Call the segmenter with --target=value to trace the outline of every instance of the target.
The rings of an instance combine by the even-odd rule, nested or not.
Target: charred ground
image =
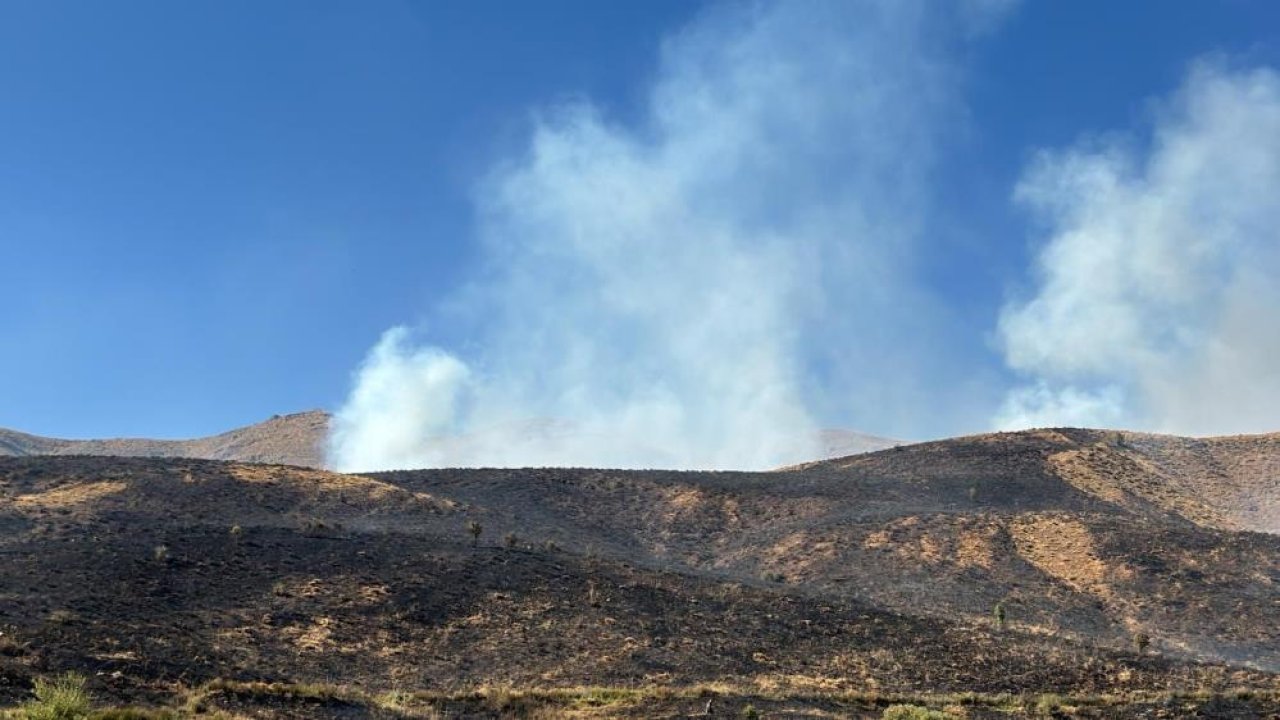
[[[704,711],[708,700],[727,717],[751,703],[767,716],[877,717],[888,703],[908,699],[973,717],[1049,710],[1086,716],[1264,716],[1277,710],[1280,537],[1271,534],[1279,453],[1277,436],[1197,440],[1076,429],[961,438],[765,473],[696,473],[588,470],[452,470],[343,475],[291,467],[178,459],[0,458],[0,704],[21,703],[35,677],[75,669],[103,701],[248,716],[432,717],[544,713],[543,717],[677,717]],[[992,620],[995,605],[1005,608],[1006,627]]]

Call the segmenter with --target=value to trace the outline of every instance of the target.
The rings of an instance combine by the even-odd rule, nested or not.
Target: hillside
[[[1280,436],[1197,439],[1066,429],[979,436],[915,445],[762,474],[589,470],[443,470],[347,475],[289,467],[194,460],[63,457],[0,457],[0,704],[25,698],[31,678],[73,668],[89,676],[93,690],[110,701],[220,709],[239,717],[688,717],[714,699],[728,718],[752,703],[770,717],[877,717],[891,701],[919,702],[977,718],[1039,713],[1047,702],[1063,717],[1265,717],[1280,712],[1280,536],[1273,535]],[[997,603],[1007,611],[1005,628],[992,621]],[[473,520],[482,527],[474,544],[466,529]]]
[[[94,455],[132,457],[177,457],[285,464],[316,468],[324,466],[324,446],[330,414],[319,410],[275,416],[266,421],[209,437],[187,440],[161,440],[128,438],[97,440],[69,440],[43,437],[0,428],[0,456],[75,455]]]

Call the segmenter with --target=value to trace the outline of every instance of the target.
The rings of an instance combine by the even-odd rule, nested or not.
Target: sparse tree
[[[467,531],[472,536],[473,546],[478,545],[478,541],[483,531],[483,526],[477,521],[473,520],[468,522]]]
[[[1006,621],[1006,610],[1003,602],[999,602],[994,606],[993,615],[997,628],[1002,629],[1005,627]]]

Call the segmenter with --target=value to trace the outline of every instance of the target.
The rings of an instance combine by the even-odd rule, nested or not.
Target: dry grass
[[[372,693],[348,686],[234,681],[221,679],[178,692],[171,707],[96,709],[80,715],[48,716],[100,720],[162,720],[197,715],[215,720],[232,720],[243,716],[293,717],[300,713],[318,717],[334,714],[424,720],[469,717],[560,718],[625,718],[666,716],[683,708],[703,708],[709,699],[715,707],[741,716],[748,707],[764,718],[777,713],[802,713],[807,717],[867,717],[874,715],[893,720],[935,720],[978,716],[1021,717],[1118,717],[1144,713],[1146,708],[1178,708],[1187,713],[1214,703],[1244,702],[1260,714],[1280,711],[1280,691],[1238,690],[1075,695],[1067,694],[952,693],[940,694],[761,692],[756,688],[719,683],[684,686],[523,688],[507,686],[485,686],[459,691],[403,691]],[[46,716],[25,714],[26,709],[0,711],[0,717],[21,720]]]

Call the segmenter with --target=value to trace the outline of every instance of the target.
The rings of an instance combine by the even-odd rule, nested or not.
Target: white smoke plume
[[[825,407],[851,408],[851,418],[883,417],[934,394],[909,380],[937,308],[909,277],[937,128],[955,115],[953,67],[942,48],[981,23],[981,13],[1004,14],[1009,2],[970,2],[944,19],[936,4],[907,2],[798,2],[728,5],[713,9],[665,42],[644,118],[633,126],[620,125],[587,101],[546,109],[538,116],[527,153],[499,167],[479,191],[479,234],[488,270],[452,303],[448,321],[472,327],[474,348],[458,353],[413,343],[406,329],[389,330],[359,371],[351,398],[335,417],[330,463],[338,469],[490,465],[581,465],[622,467],[761,468],[815,457],[816,427]]]
[[[1280,425],[1280,192],[1280,76],[1270,69],[1232,70],[1220,64],[1199,63],[1174,98],[1159,107],[1148,147],[1115,139],[1041,156],[1015,193],[1049,228],[1049,239],[1040,252],[1038,285],[1032,298],[1005,306],[998,328],[1008,365],[1028,377],[1028,383],[1010,394],[997,423],[1007,428],[1064,424],[1125,426],[1188,434],[1247,432]]]

